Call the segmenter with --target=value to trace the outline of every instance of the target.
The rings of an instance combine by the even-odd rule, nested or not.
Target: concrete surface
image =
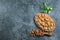
[[[60,38],[60,0],[0,0],[0,40],[59,40]],[[35,26],[33,18],[35,15],[36,14],[40,12],[42,11],[38,8],[43,7],[42,3],[45,2],[49,4],[53,9],[50,14],[47,15],[49,15],[53,18],[56,24],[56,27],[54,31],[53,32],[53,36],[51,37],[43,36],[45,37],[35,37],[33,38],[29,36],[28,32],[30,32],[32,28],[33,28],[37,29],[36,24]]]

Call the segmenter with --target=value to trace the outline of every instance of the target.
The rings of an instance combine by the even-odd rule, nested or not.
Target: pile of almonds
[[[34,19],[37,26],[43,30],[46,31],[50,31],[54,30],[55,26],[55,24],[52,18],[46,14],[40,13],[36,15]]]
[[[48,36],[52,36],[52,32],[45,32],[41,30],[37,29],[39,30],[35,30],[35,28],[33,31],[33,28],[31,33],[30,31],[30,35],[31,37],[40,36],[44,36],[44,35]]]
[[[55,24],[52,18],[46,14],[40,13],[38,13],[34,18],[34,20],[36,24],[40,29],[36,30],[34,29],[33,28],[31,33],[30,31],[30,35],[33,36],[41,36],[45,35],[52,36],[52,32],[55,28]],[[40,30],[41,29],[43,30]]]

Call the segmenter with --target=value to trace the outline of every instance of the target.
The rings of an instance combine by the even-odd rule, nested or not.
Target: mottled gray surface
[[[0,40],[59,40],[60,38],[60,0],[0,0]],[[43,7],[42,3],[45,2],[49,4],[53,9],[50,14],[47,15],[49,15],[53,18],[56,23],[56,28],[53,32],[53,36],[51,37],[43,36],[45,37],[35,37],[33,38],[29,36],[28,32],[30,32],[32,28],[37,28],[35,24],[34,23],[33,17],[36,16],[34,15],[40,12],[39,7]],[[38,4],[35,4],[36,3]]]

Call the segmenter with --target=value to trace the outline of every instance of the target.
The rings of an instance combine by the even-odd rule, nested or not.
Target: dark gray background
[[[0,40],[59,40],[60,38],[60,0],[0,0]],[[28,32],[30,32],[32,28],[38,29],[34,23],[33,17],[36,16],[34,15],[40,12],[39,8],[44,6],[43,5],[42,3],[45,2],[49,4],[53,9],[50,14],[47,14],[53,18],[56,24],[56,27],[54,31],[53,32],[53,36],[51,37],[43,36],[45,37],[35,37],[33,38],[29,36]]]

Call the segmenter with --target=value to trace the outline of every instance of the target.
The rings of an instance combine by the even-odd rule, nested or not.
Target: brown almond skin
[[[31,37],[40,36],[44,36],[44,35],[48,36],[52,36],[52,32],[45,32],[41,30],[37,30],[33,31],[33,29],[31,33],[30,31],[30,35]]]
[[[34,20],[36,25],[41,29],[45,31],[53,31],[55,28],[55,23],[52,18],[48,15],[43,13],[39,13],[35,15]],[[45,29],[46,26],[48,28]],[[47,23],[47,26],[46,25]]]

